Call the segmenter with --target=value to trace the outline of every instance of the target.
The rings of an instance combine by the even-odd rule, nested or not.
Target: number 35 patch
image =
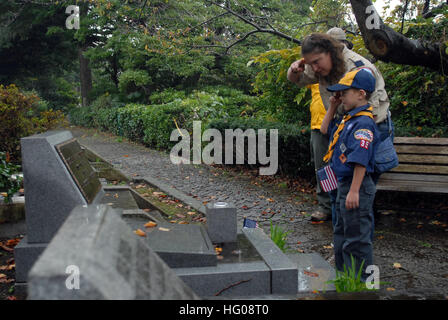
[[[368,149],[369,147],[370,142],[366,140],[360,140],[360,146],[363,148]]]

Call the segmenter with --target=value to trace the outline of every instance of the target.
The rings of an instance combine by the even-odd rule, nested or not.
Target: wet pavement
[[[202,202],[224,201],[233,203],[238,208],[238,221],[242,221],[244,216],[258,221],[265,232],[269,234],[270,220],[289,232],[287,242],[290,252],[301,253],[318,253],[334,267],[332,244],[332,226],[330,221],[318,224],[311,224],[310,215],[317,207],[314,195],[266,183],[242,172],[203,165],[176,165],[171,163],[169,154],[153,150],[106,133],[102,133],[95,130],[71,127],[70,130],[80,143],[96,153],[131,178],[140,178],[149,175]],[[380,269],[380,281],[389,283],[382,285],[381,289],[391,293],[430,289],[430,293],[434,291],[439,292],[448,299],[448,212],[439,210],[448,207],[448,197],[429,195],[422,195],[418,201],[427,201],[429,209],[425,212],[387,210],[388,203],[392,203],[396,206],[416,208],[412,200],[418,199],[419,195],[404,193],[393,195],[389,193],[378,192],[377,199],[385,209],[381,211],[377,220],[374,241],[374,262]]]

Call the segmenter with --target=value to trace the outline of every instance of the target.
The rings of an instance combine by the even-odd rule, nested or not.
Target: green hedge
[[[309,127],[300,127],[295,125],[249,118],[238,118],[234,119],[220,119],[211,121],[208,125],[207,129],[211,128],[218,129],[224,137],[225,129],[235,129],[239,128],[244,131],[248,129],[254,129],[256,133],[258,129],[267,129],[267,149],[269,153],[269,129],[278,129],[278,162],[279,168],[277,174],[292,176],[298,176],[310,178],[314,176],[314,167],[311,162],[310,147],[310,131]],[[245,149],[246,153],[245,158],[245,163],[247,163],[247,143]]]
[[[119,136],[125,137],[133,141],[139,142],[151,147],[159,149],[169,149],[177,142],[171,142],[170,137],[172,130],[177,129],[174,120],[175,118],[179,127],[191,131],[193,116],[190,109],[182,105],[178,100],[171,103],[160,105],[150,105],[152,106],[134,104],[130,104],[120,108],[104,108],[95,110],[89,107],[75,108],[70,114],[70,119],[73,124],[86,127],[95,127],[101,130],[111,132]]]

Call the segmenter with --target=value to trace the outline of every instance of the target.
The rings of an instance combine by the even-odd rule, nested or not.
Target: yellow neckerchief
[[[373,119],[372,109],[373,110],[372,106],[369,106],[368,108],[355,114],[355,115],[346,114],[339,125],[333,136],[333,139],[328,148],[328,150],[326,154],[323,159],[326,163],[330,160],[332,156],[334,151],[334,147],[338,141],[340,132],[342,131],[344,127],[346,122],[352,118],[355,117],[364,115],[369,117]]]

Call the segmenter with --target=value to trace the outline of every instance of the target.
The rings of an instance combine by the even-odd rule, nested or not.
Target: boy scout
[[[364,260],[361,280],[366,281],[365,268],[373,263],[373,250],[371,236],[373,220],[372,209],[376,188],[371,176],[374,171],[374,156],[377,144],[380,140],[378,130],[372,115],[372,108],[368,103],[369,96],[375,89],[375,79],[370,69],[359,69],[347,73],[338,83],[326,89],[331,92],[336,92],[336,95],[330,98],[330,106],[323,120],[321,131],[326,134],[330,122],[333,118],[338,106],[342,103],[346,113],[340,124],[332,130],[330,137],[332,137],[327,153],[323,160],[329,161],[338,181],[338,192],[336,202],[336,223],[334,229],[334,247],[336,268],[340,271],[344,271],[344,263],[347,268],[351,268],[351,256],[353,256],[356,266],[357,274]]]

